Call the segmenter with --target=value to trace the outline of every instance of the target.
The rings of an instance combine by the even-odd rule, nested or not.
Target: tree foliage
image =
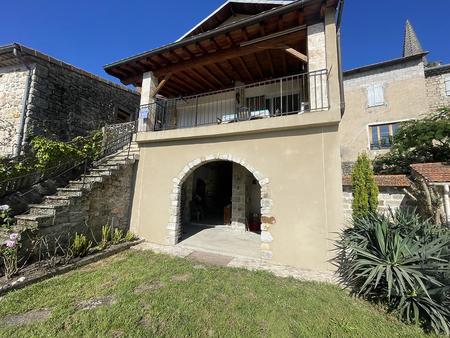
[[[416,163],[439,162],[446,162],[450,161],[450,108],[442,108],[420,120],[403,122],[400,126],[394,138],[393,146],[387,154],[377,157],[374,162],[374,166],[375,172],[383,174],[394,174],[409,173],[409,168],[411,164]]]
[[[351,173],[353,196],[353,217],[355,218],[362,217],[377,211],[378,205],[378,195],[379,191],[375,181],[371,162],[366,153],[364,153],[359,155]]]

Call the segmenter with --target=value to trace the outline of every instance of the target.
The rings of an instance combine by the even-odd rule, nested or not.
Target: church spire
[[[424,51],[416,34],[409,20],[407,20],[406,23],[404,40],[403,53],[403,57],[406,57],[418,54],[425,52]]]

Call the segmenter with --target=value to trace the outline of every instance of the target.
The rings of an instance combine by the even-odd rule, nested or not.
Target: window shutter
[[[447,77],[445,80],[445,92],[447,96],[450,96],[450,77]]]
[[[383,86],[381,85],[377,85],[374,87],[375,91],[375,104],[378,105],[384,104],[384,99]]]
[[[374,86],[371,86],[367,88],[368,94],[368,106],[371,107],[375,105],[375,99]]]

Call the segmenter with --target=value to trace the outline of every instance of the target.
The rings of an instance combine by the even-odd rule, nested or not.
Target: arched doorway
[[[242,234],[224,238],[218,245],[230,242],[230,237],[237,238],[243,247],[252,245],[256,241],[258,256],[267,259],[271,259],[270,243],[274,241],[268,229],[274,224],[275,219],[271,213],[272,201],[269,197],[269,179],[242,160],[234,158],[230,155],[222,155],[218,154],[195,160],[186,165],[182,172],[174,180],[174,186],[171,199],[171,215],[168,227],[168,244],[178,244],[188,240],[192,235],[204,230],[213,236],[206,239],[211,244],[221,231],[212,232],[211,228],[225,230],[229,233]],[[246,242],[245,238],[252,241]]]

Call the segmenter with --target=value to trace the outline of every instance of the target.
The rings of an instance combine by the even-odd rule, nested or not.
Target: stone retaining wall
[[[408,195],[406,188],[400,187],[379,187],[380,192],[378,197],[379,201],[379,212],[386,212],[390,209],[394,211],[399,209],[401,207],[414,207],[414,202],[412,198]],[[343,203],[344,217],[346,222],[350,221],[352,217],[352,201],[353,203],[352,186],[343,186]]]

